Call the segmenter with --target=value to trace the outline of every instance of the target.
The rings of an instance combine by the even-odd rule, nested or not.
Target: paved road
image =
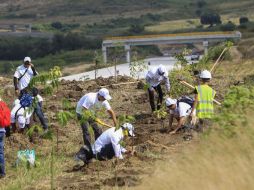
[[[156,58],[152,58],[146,59],[144,60],[147,65],[148,65],[148,62],[150,62],[150,66],[149,64],[148,68],[152,68],[158,66],[159,64],[163,64],[169,71],[173,69],[176,61],[174,58],[170,57],[160,57]],[[73,81],[72,80],[80,81],[78,80],[94,79],[95,77],[95,72],[94,70],[92,71],[86,72],[78,74],[62,77],[61,79]],[[102,77],[106,78],[112,76],[114,76],[115,68],[113,67],[110,67],[106,68],[98,69],[97,73],[97,77]],[[130,76],[129,64],[128,63],[124,63],[126,64],[117,65],[118,75],[123,75]],[[147,71],[141,72],[139,78],[144,78]],[[190,61],[190,56],[186,56],[187,60]]]

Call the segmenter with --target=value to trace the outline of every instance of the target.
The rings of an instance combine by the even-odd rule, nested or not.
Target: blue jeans
[[[44,130],[49,128],[48,127],[48,126],[42,110],[41,104],[39,103],[38,102],[34,110],[35,113],[39,119],[42,125]]]
[[[4,140],[5,134],[4,132],[0,132],[0,176],[4,176],[5,174],[5,168],[4,153]]]

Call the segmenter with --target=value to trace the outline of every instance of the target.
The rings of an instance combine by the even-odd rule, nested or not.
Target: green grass
[[[252,147],[254,143],[253,112],[253,107],[254,103],[253,99],[254,95],[253,87],[242,87],[237,86],[230,89],[221,108],[215,124],[212,129],[203,134],[199,143],[194,143],[188,147],[185,147],[184,151],[177,155],[169,155],[169,158],[159,164],[153,175],[146,179],[139,189],[180,189],[199,190],[206,189],[211,190],[216,189],[220,190],[229,189],[233,190],[244,189],[253,189],[254,181],[252,180],[254,176],[253,160],[254,152]]]
[[[8,171],[8,175],[11,178],[6,178],[2,180],[1,179],[0,188],[2,190],[15,190],[24,189],[27,187],[36,186],[38,181],[44,181],[43,186],[45,186],[40,188],[43,188],[50,189],[51,183],[51,173],[52,175],[51,169],[53,168],[53,180],[61,171],[62,173],[62,168],[65,164],[67,158],[63,156],[58,156],[58,158],[55,154],[53,157],[53,161],[52,163],[52,159],[51,155],[45,156],[37,156],[37,163],[36,167],[27,168],[25,165],[20,165],[16,167],[10,166],[12,165],[7,165],[6,171],[7,170]],[[13,175],[15,175],[15,178],[11,177]],[[52,166],[51,168],[52,164],[53,163],[53,167]]]
[[[36,29],[43,31],[56,31],[49,25],[53,22],[60,21],[65,25],[64,30],[78,31],[83,30],[90,30],[91,26],[88,27],[87,24],[95,24],[100,27],[95,27],[93,31],[97,28],[99,33],[101,28],[111,29],[113,24],[116,30],[124,27],[129,26],[128,22],[123,22],[116,24],[113,22],[118,19],[121,20],[129,18],[136,19],[140,19],[145,24],[147,24],[147,20],[144,16],[149,13],[160,17],[158,21],[164,21],[184,19],[193,19],[198,17],[196,13],[197,10],[205,11],[210,10],[214,10],[226,15],[251,16],[254,4],[252,0],[243,0],[240,2],[237,0],[226,1],[228,0],[206,0],[206,5],[200,8],[197,4],[198,1],[181,0],[180,2],[176,0],[142,0],[138,1],[132,0],[127,1],[123,0],[101,1],[103,0],[82,0],[78,1],[62,0],[56,1],[42,1],[39,7],[37,1],[30,2],[19,4],[18,2],[14,2],[10,5],[3,5],[0,9],[1,14],[0,15],[1,20],[10,23],[26,23],[28,22],[33,24]],[[70,24],[81,24],[80,27],[74,28],[67,25]],[[101,30],[102,35],[106,30]]]

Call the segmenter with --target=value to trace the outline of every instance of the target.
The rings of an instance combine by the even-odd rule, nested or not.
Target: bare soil
[[[142,89],[140,84],[111,85],[115,82],[113,77],[105,79],[101,78],[95,80],[79,82],[75,81],[61,81],[61,84],[55,93],[51,96],[42,95],[45,99],[44,106],[45,112],[51,124],[51,129],[55,134],[58,128],[59,139],[58,154],[64,157],[68,160],[60,166],[61,172],[56,175],[54,181],[56,189],[111,189],[114,187],[131,187],[141,185],[142,179],[153,173],[156,161],[169,159],[171,155],[181,152],[183,147],[199,140],[199,134],[193,131],[193,138],[188,142],[184,137],[187,132],[181,131],[175,135],[169,135],[167,131],[168,119],[160,120],[152,116],[149,105],[147,92]],[[78,100],[85,94],[89,92],[96,92],[100,87],[108,84],[108,88],[112,96],[111,105],[117,115],[125,114],[134,116],[137,120],[133,124],[135,128],[136,137],[127,140],[127,147],[136,149],[136,155],[128,157],[117,163],[115,159],[101,162],[95,161],[91,163],[86,167],[82,167],[82,163],[75,161],[73,157],[82,145],[82,133],[79,124],[74,120],[69,121],[67,127],[62,127],[57,123],[56,116],[57,111],[62,110],[61,102],[63,98],[68,99],[74,108]],[[238,85],[243,79],[243,77],[251,73],[253,74],[253,70],[247,69],[253,64],[238,58],[237,62],[231,61],[220,63],[225,66],[219,68],[213,78],[212,85],[216,90],[218,94],[217,98],[222,102],[225,93],[229,86]],[[36,149],[39,158],[49,155],[52,147],[56,143],[55,136],[53,141],[39,138],[36,135],[32,144],[26,136],[19,134],[14,134],[11,139],[6,139],[6,158],[9,164],[15,161],[16,151],[27,147]],[[50,189],[50,177],[46,176],[36,182],[36,186],[29,186],[25,189]],[[5,100],[9,103],[14,99],[10,85],[12,81],[5,79],[0,79],[1,84],[7,84],[4,93]],[[119,76],[117,83],[134,81],[132,78]],[[107,114],[101,119],[109,124],[113,123]],[[7,177],[8,181],[15,178],[15,172],[10,171]],[[231,76],[239,70],[239,62],[245,68],[233,76]],[[227,72],[227,76],[225,78],[225,72]]]

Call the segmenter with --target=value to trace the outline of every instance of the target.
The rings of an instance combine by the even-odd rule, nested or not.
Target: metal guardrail
[[[117,40],[115,41],[122,40],[129,40],[134,39],[132,40],[139,39],[146,39],[168,37],[184,37],[197,36],[201,36],[222,35],[232,35],[239,36],[240,39],[241,37],[241,33],[237,31],[235,32],[199,32],[187,33],[169,34],[161,34],[151,35],[133,36],[127,36],[111,37],[107,37],[103,40],[105,41],[112,40],[112,41]]]

